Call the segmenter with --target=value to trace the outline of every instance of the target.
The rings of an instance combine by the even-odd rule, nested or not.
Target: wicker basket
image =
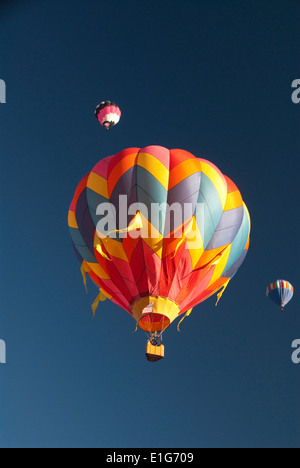
[[[164,358],[164,345],[155,346],[153,345],[148,341],[147,343],[146,350],[146,356],[148,360],[148,361],[153,362],[160,360],[160,359]]]

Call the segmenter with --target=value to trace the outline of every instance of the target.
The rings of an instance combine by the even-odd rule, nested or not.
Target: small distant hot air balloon
[[[285,306],[290,302],[293,296],[294,292],[294,287],[288,281],[282,280],[277,280],[269,285],[266,292],[267,296],[268,297],[273,301],[280,306],[281,310],[283,311]]]
[[[121,111],[118,105],[113,102],[109,101],[102,101],[97,107],[95,111],[95,115],[100,124],[106,128],[106,130],[108,130],[119,122],[121,115]]]

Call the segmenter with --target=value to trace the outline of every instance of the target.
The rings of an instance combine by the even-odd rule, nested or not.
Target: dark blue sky
[[[0,104],[0,141],[1,283],[0,336],[7,344],[7,365],[0,365],[0,447],[300,447],[300,412],[299,397],[300,367],[291,362],[291,342],[300,337],[299,288],[299,169],[300,106],[291,102],[291,82],[300,76],[300,2],[296,0],[250,1],[224,0],[159,1],[34,0],[0,3],[0,76],[7,84],[7,104]],[[67,225],[67,213],[77,182],[102,158],[127,147],[154,145],[185,149],[212,161],[237,184],[253,218],[250,254],[215,309],[213,298],[197,307],[177,332],[174,325],[165,333],[166,359],[153,365],[144,358],[145,337],[142,332],[132,334],[135,324],[128,314],[106,301],[93,320],[90,306],[98,291],[91,283],[86,297],[78,264],[71,246]],[[282,277],[292,282],[297,292],[283,315],[264,295],[268,283]],[[121,123],[108,134],[99,127],[93,115],[95,106],[103,99],[113,99],[123,108]]]

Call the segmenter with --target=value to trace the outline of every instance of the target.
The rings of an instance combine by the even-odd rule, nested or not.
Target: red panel
[[[109,166],[110,162],[112,161],[115,156],[116,155],[112,155],[112,156],[107,157],[99,162],[93,169],[92,172],[93,172],[107,179]]]
[[[182,290],[176,299],[176,301],[179,305],[181,310],[187,309],[187,310],[191,308],[193,303],[195,299],[199,297],[206,291],[207,287],[211,280],[214,271],[214,267],[209,269],[197,270],[190,275],[187,282]]]
[[[130,265],[133,275],[134,279],[136,283],[141,296],[148,295],[158,295],[158,285],[161,267],[161,261],[159,258],[143,240],[140,238],[138,243],[131,258]]]
[[[136,283],[138,283],[145,269],[144,255],[143,252],[142,240],[140,238],[139,241],[132,255],[130,262],[130,266]]]
[[[161,270],[162,262],[161,260],[152,250],[145,242],[146,241],[142,240],[142,246],[144,259],[146,268],[146,272],[148,283],[148,287],[149,295],[158,295],[159,287],[159,282]]]
[[[187,307],[186,310],[197,305],[198,304],[204,301],[212,295],[213,291],[216,291],[220,289],[226,282],[229,278],[220,278],[220,279],[213,283],[209,288],[204,291],[194,299],[192,305]]]
[[[92,280],[97,286],[101,287],[100,277],[99,279],[98,277],[94,272],[90,271],[89,270],[88,274]]]
[[[164,297],[168,297],[174,301],[179,294],[182,287],[182,278],[188,276],[192,271],[192,264],[189,252],[184,243],[179,249],[175,257],[173,257],[174,253],[163,259],[163,265],[161,273],[160,295]]]
[[[176,272],[174,270],[174,272],[170,274],[170,275],[163,278],[159,284],[159,293],[158,295],[162,297],[168,297],[172,300],[175,300],[175,298],[171,297],[169,297],[169,292],[173,281],[175,277]]]
[[[225,176],[224,176],[226,180],[227,183],[228,193],[234,192],[239,190],[238,189],[237,187],[229,177]]]
[[[175,167],[180,164],[184,161],[190,159],[195,159],[195,156],[191,153],[188,152],[184,150],[177,149],[173,149],[171,150],[170,151],[170,171]]]
[[[131,297],[131,302],[133,297],[137,297],[135,296],[140,293],[139,292],[137,288],[135,279],[134,277],[129,263],[121,259],[114,257],[113,259],[113,263],[120,274],[122,278],[122,280],[130,293]]]
[[[141,151],[148,154],[152,155],[157,159],[168,169],[169,169],[170,159],[170,151],[167,149],[163,147],[159,146],[150,146],[143,148]]]
[[[140,295],[140,297],[144,297],[150,295],[149,292],[149,287],[147,270],[144,270],[138,282],[137,281],[137,285]]]
[[[128,148],[115,155],[110,162],[108,171],[107,178],[108,179],[112,171],[117,164],[125,157],[131,154],[138,153],[140,150],[140,148]]]
[[[128,234],[123,240],[123,244],[127,257],[130,263],[133,253],[135,250],[141,239],[140,237],[134,238],[133,238]]]
[[[101,287],[109,294],[113,297],[113,302],[117,303],[121,307],[123,308],[130,313],[131,309],[130,303],[124,297],[120,295],[120,292],[112,280],[101,279],[100,281],[101,283]]]
[[[114,262],[107,262],[107,266],[109,275],[111,279],[118,289],[120,293],[124,296],[129,303],[130,303],[132,299],[132,295],[130,291],[128,290],[127,286],[123,280],[121,273],[116,266]]]

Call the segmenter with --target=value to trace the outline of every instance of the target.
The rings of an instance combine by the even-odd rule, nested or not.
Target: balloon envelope
[[[236,185],[213,164],[186,151],[178,149],[171,150],[158,146],[150,146],[145,148],[130,148],[100,161],[83,179],[78,186],[69,211],[69,227],[74,247],[83,269],[101,290],[101,294],[110,299],[133,317],[142,329],[151,332],[161,331],[168,327],[172,321],[225,287],[244,261],[249,248],[250,220],[248,210]]]
[[[108,130],[112,127],[118,123],[121,117],[121,111],[119,107],[114,103],[110,101],[102,101],[97,107],[95,111],[95,115],[100,124],[106,128],[106,130]]]
[[[282,310],[283,310],[286,305],[290,302],[293,296],[294,292],[294,287],[288,281],[282,280],[277,280],[269,285],[267,289],[267,296],[274,302],[280,306]]]

